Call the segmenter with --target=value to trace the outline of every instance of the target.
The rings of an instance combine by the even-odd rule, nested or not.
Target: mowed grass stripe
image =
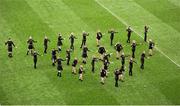
[[[50,93],[51,89],[53,92],[57,90],[53,90],[52,86],[48,84],[50,86],[47,89],[45,84],[44,88],[45,86],[44,90],[43,87],[42,84],[45,82],[41,80],[44,79],[47,84],[48,80],[43,76],[41,71],[39,70],[36,71],[38,72],[32,72],[32,57],[29,57],[29,60],[28,62],[23,62],[24,59],[25,61],[27,60],[23,58],[28,58],[28,57],[24,57],[25,55],[25,53],[26,49],[22,49],[19,45],[18,50],[22,52],[18,54],[20,56],[18,57],[17,56],[12,59],[16,58],[21,58],[16,62],[18,62],[17,65],[16,65],[15,61],[11,62],[12,60],[7,59],[7,57],[2,55],[0,55],[6,58],[2,59],[8,62],[5,62],[9,65],[11,65],[11,69],[13,68],[14,75],[8,77],[10,78],[14,78],[12,85],[11,84],[11,83],[6,83],[12,80],[4,80],[3,83],[5,83],[10,84],[9,87],[6,89],[13,89],[13,90],[9,92],[4,92],[7,94],[9,94],[8,99],[9,99],[8,104],[37,104],[47,104],[50,102],[42,99],[46,99],[50,100],[50,96],[43,95],[40,93],[44,92],[44,91],[45,88]],[[23,12],[17,9],[16,13],[13,12],[15,11],[10,10],[11,8],[11,3],[16,6],[16,2],[19,6],[21,3],[21,7],[24,7],[28,12],[32,12],[31,15],[33,14],[36,15],[30,10],[32,9],[28,9],[28,5],[23,1],[17,1],[19,2],[13,1],[9,2],[5,1],[1,1],[1,5],[2,3],[4,6],[5,7],[9,7],[9,10],[8,15],[5,14],[3,15],[5,18],[9,23],[4,23],[5,25],[9,25],[10,29],[12,29],[13,33],[13,34],[17,34],[16,39],[17,39],[23,34],[19,34],[22,30],[19,30],[17,29],[21,27],[24,28],[23,24],[22,26],[12,27],[12,25],[16,24],[15,22],[19,23],[19,25],[22,21],[21,19],[21,22],[17,21],[18,18],[22,18],[23,15],[20,13]],[[58,97],[56,96],[61,101],[56,101],[62,104],[63,98],[62,101],[59,97],[61,96],[59,94]],[[3,6],[2,5],[1,7],[1,13],[4,13],[3,8]],[[16,16],[16,18],[7,17],[9,15]],[[26,26],[27,29],[24,30],[23,30],[25,34],[26,32],[26,30],[28,30],[29,26]],[[23,64],[25,63],[24,67],[22,69],[22,62]],[[7,69],[7,72],[11,73],[9,69]],[[18,42],[22,45],[24,44],[22,42]],[[23,39],[27,39],[25,36]],[[29,67],[25,67],[29,65],[31,66]],[[21,88],[24,86],[26,86],[25,88]],[[6,13],[8,10],[8,9],[6,9]],[[58,94],[59,91],[55,93]],[[20,69],[17,67],[21,67]],[[5,86],[3,86],[4,88],[5,90]],[[40,22],[42,21],[37,20]],[[26,14],[25,14],[26,16],[28,15]],[[47,27],[46,31],[48,29]],[[7,39],[7,38],[8,37],[4,38]],[[21,57],[22,55],[22,59]]]
[[[180,31],[179,25],[180,23],[180,17],[179,19],[180,13],[180,7],[173,4],[168,0],[161,0],[155,1],[157,0],[152,0],[151,2],[147,0],[133,0],[142,7],[149,12],[154,15],[165,23],[166,23],[170,26],[177,30],[179,33]],[[153,6],[154,8],[151,7]]]
[[[177,6],[180,7],[180,1],[178,0],[168,0],[168,1]]]
[[[17,61],[22,61],[22,58],[21,57],[17,58],[16,57],[12,60],[9,60],[7,56],[7,51],[5,47],[4,46],[4,42],[1,42],[3,46],[2,47],[2,53],[0,57],[1,57],[1,60],[5,60],[0,62],[2,62],[1,65],[1,71],[0,69],[1,75],[0,73],[1,77],[0,76],[1,80],[1,91],[2,95],[1,95],[2,97],[0,99],[2,104],[11,104],[13,99],[12,100],[12,95],[18,91],[14,92],[14,90],[19,87],[14,84],[15,82],[16,84],[17,78],[19,76],[16,76],[17,72],[19,75],[19,72],[15,71],[21,69],[24,69],[21,66],[23,66],[15,63],[14,63],[18,58],[19,60]],[[1,24],[1,28],[2,26],[1,30],[3,31],[1,31],[1,35],[5,35],[6,36],[1,36],[3,41],[7,40],[9,34],[13,34],[13,37],[16,41],[16,43],[22,43],[20,42],[19,41],[17,37],[16,39],[13,33],[9,27],[6,21],[1,17],[0,16]],[[14,66],[18,66],[20,67],[16,67],[16,70],[14,70],[13,68]],[[17,51],[13,54],[17,55],[18,54],[17,52],[19,51],[14,50]],[[13,87],[9,87],[9,85],[13,85]],[[2,32],[4,31],[5,31],[7,32]],[[1,100],[3,99],[5,99],[5,100]]]

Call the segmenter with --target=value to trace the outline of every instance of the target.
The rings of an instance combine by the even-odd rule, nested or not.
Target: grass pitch
[[[82,104],[164,104],[180,104],[180,69],[178,65],[180,64],[180,41],[180,2],[177,0],[0,0],[0,67],[0,104]],[[158,49],[162,51],[162,52],[155,50],[155,55],[149,59],[145,61],[145,71],[140,71],[140,64],[139,59],[140,53],[144,50],[148,50],[147,44],[142,45],[137,47],[136,56],[137,65],[134,65],[133,72],[133,77],[129,77],[127,69],[126,68],[125,82],[120,83],[120,87],[116,88],[114,86],[114,69],[120,66],[120,61],[115,59],[115,50],[110,45],[108,29],[113,28],[121,33],[115,35],[114,44],[119,41],[124,45],[126,45],[126,26],[124,23],[131,25],[134,30],[143,36],[143,28],[146,23],[150,27],[149,38],[152,38],[157,44]],[[71,62],[74,57],[78,57],[81,61],[81,50],[79,49],[81,41],[81,33],[84,30],[90,33],[87,41],[87,45],[91,51],[89,53],[88,64],[84,66],[86,70],[83,83],[78,80],[78,75],[71,75],[71,66],[67,66],[63,63],[64,70],[60,79],[56,75],[56,68],[51,66],[51,48],[56,47],[57,35],[60,31],[65,39],[64,42],[63,51],[58,55],[65,59],[65,50],[69,47],[68,38],[70,33],[74,32],[78,39],[75,42],[75,51],[72,55]],[[109,76],[106,80],[106,84],[102,86],[100,83],[99,70],[103,64],[97,63],[95,75],[90,70],[91,68],[90,63],[92,54],[98,56],[95,39],[96,33],[98,29],[106,33],[101,42],[109,52],[114,52],[114,55],[109,60],[115,62],[110,65],[110,72]],[[34,47],[41,53],[43,53],[43,43],[44,33],[50,38],[51,42],[49,46],[48,54],[38,58],[37,70],[33,70],[33,61],[31,56],[26,56],[26,52],[27,48],[26,41],[31,34],[38,42]],[[11,60],[7,56],[7,52],[3,42],[11,36],[18,48],[14,50],[14,56]],[[138,33],[133,33],[132,38],[139,42],[143,42],[143,39],[136,34]],[[125,54],[130,54],[131,52],[130,46],[126,46],[124,50]],[[128,67],[128,62],[126,62],[126,67]]]

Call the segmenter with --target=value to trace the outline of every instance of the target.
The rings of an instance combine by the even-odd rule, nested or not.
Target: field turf
[[[0,0],[0,104],[22,104],[26,105],[35,104],[63,105],[78,104],[152,104],[163,105],[167,104],[171,105],[180,104],[180,49],[180,4],[179,0]],[[88,64],[84,66],[86,70],[83,83],[78,80],[78,75],[71,75],[71,66],[66,66],[65,61],[63,64],[64,70],[60,79],[56,75],[56,67],[51,67],[51,49],[56,46],[57,34],[61,32],[65,39],[63,42],[63,51],[58,55],[63,58],[65,58],[65,51],[69,46],[69,41],[68,37],[72,31],[78,38],[75,42],[75,52],[72,54],[71,63],[74,57],[78,57],[81,64],[81,51],[80,47],[81,39],[81,33],[84,30],[90,33],[87,41],[87,45],[91,51],[89,53]],[[124,45],[126,45],[126,30],[127,25],[131,25],[135,32],[133,34],[131,38],[144,45],[137,46],[136,57],[137,64],[134,65],[132,78],[128,76],[128,61],[126,61],[126,69],[125,82],[120,82],[120,87],[116,88],[114,86],[114,69],[120,67],[120,60],[116,60],[115,51],[110,45],[108,30],[112,28],[120,32],[115,35],[114,44],[119,41]],[[110,71],[109,76],[106,80],[105,85],[100,85],[99,71],[103,64],[99,61],[96,66],[96,71],[94,74],[90,71],[91,67],[90,63],[92,55],[98,56],[95,37],[98,29],[107,34],[102,39],[101,44],[105,46],[109,53],[114,53],[110,60],[114,62],[114,63],[110,65]],[[38,41],[35,46],[39,53],[43,54],[43,43],[44,33],[49,37],[51,41],[49,45],[48,54],[38,58],[37,70],[33,69],[33,61],[31,56],[26,56],[27,45],[26,41],[31,34],[34,39]],[[150,27],[149,38],[152,38],[157,44],[153,56],[145,61],[145,70],[141,71],[140,68],[140,55],[143,50],[148,50],[148,44],[144,43],[142,38],[139,36],[143,36],[143,28],[146,24]],[[17,47],[14,51],[14,56],[11,60],[7,56],[7,49],[4,43],[9,37],[11,37],[14,41]],[[124,48],[125,54],[131,54],[131,49],[129,45]]]

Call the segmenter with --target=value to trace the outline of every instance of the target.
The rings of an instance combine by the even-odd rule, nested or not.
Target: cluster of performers
[[[110,35],[110,44],[116,51],[116,59],[120,60],[121,62],[120,61],[121,66],[114,71],[115,83],[115,87],[118,87],[118,82],[120,81],[124,81],[125,67],[125,62],[127,57],[131,57],[128,59],[129,63],[128,72],[129,70],[129,76],[133,76],[133,64],[138,62],[134,61],[135,57],[136,46],[140,45],[143,43],[138,43],[134,40],[133,39],[131,43],[131,36],[133,32],[133,31],[130,26],[126,29],[127,33],[127,43],[129,43],[132,49],[132,54],[130,55],[126,55],[123,51],[124,46],[119,42],[117,42],[114,46],[113,43],[114,35],[118,32],[113,29],[109,30],[108,32]],[[99,29],[96,34],[96,40],[98,52],[100,55],[99,57],[93,56],[92,55],[91,68],[92,73],[95,73],[95,63],[100,62],[104,63],[100,71],[101,83],[101,84],[105,84],[105,79],[107,78],[109,71],[109,66],[112,62],[108,61],[110,60],[108,59],[112,57],[112,53],[107,53],[107,51],[104,46],[101,45],[100,42],[102,38],[105,34],[103,34]],[[58,35],[57,42],[57,47],[52,49],[51,53],[52,57],[52,66],[57,66],[57,75],[58,77],[62,77],[62,73],[63,67],[62,62],[65,61],[68,66],[70,65],[71,55],[73,53],[74,49],[74,42],[77,37],[73,34],[75,33],[71,33],[69,37],[70,42],[70,46],[66,51],[66,59],[60,58],[62,57],[57,56],[62,50],[63,41],[64,39],[61,34]],[[78,68],[79,80],[83,82],[83,76],[85,72],[85,70],[83,67],[87,62],[88,55],[89,49],[86,44],[87,37],[90,34],[84,31],[82,33],[82,42],[80,47],[82,51],[82,63],[80,63],[80,67]],[[155,44],[150,38],[147,42],[147,36],[147,35],[149,27],[145,25],[144,30],[144,40],[145,44],[146,42],[148,43],[149,47],[148,45],[149,52],[147,54],[144,50],[140,56],[140,60],[141,64],[140,67],[143,71],[144,67],[144,63],[146,58],[148,58],[153,55],[153,51]],[[30,36],[28,40],[27,41],[28,46],[27,55],[31,54],[31,56],[33,56],[34,67],[36,70],[37,66],[38,56],[42,56],[35,50],[34,45],[37,41],[36,41]],[[12,53],[13,49],[15,46],[14,42],[10,38],[5,42],[5,46],[6,44],[8,48],[8,57],[12,58],[13,57]],[[71,64],[72,68],[72,74],[77,74],[77,66],[79,62],[79,58],[75,57]],[[46,36],[45,35],[44,42],[44,54],[47,54],[48,47],[48,43],[52,41]]]

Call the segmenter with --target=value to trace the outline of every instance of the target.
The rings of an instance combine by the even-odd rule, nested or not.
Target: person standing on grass
[[[15,47],[15,45],[13,41],[12,42],[11,38],[9,38],[8,41],[5,42],[5,45],[7,45],[8,50],[7,48],[8,52],[8,57],[11,57],[9,58],[13,57],[12,53],[13,51],[13,47]]]
[[[135,42],[137,41],[133,40],[131,45],[132,49],[132,57],[135,58],[135,56],[136,46],[141,45],[143,44],[141,43],[137,43]]]
[[[125,56],[124,51],[121,55],[121,63],[123,67],[125,64]]]
[[[55,66],[55,64],[57,57],[56,55],[57,53],[59,51],[53,48],[52,51],[51,56],[52,54],[52,65]]]
[[[145,25],[144,28],[144,41],[147,42],[147,35],[149,28],[149,27]]]
[[[100,75],[101,79],[101,84],[103,84],[104,86],[105,82],[106,74],[106,70],[105,69],[101,69]]]
[[[111,53],[109,54],[105,54],[103,58],[104,59],[100,59],[103,63],[103,68],[106,72],[106,77],[108,77],[108,70],[110,62],[109,61],[109,57],[113,54]]]
[[[105,61],[104,61],[103,65],[104,63],[104,69],[106,72],[106,77],[108,77],[108,71],[110,63],[111,62]]]
[[[63,39],[61,33],[60,35],[59,33],[57,42],[58,52],[60,52],[62,48],[61,46],[63,45],[62,40],[64,40],[64,37]]]
[[[96,63],[99,59],[94,56],[93,55],[91,63],[92,67],[92,71],[94,74],[95,70],[95,61]]]
[[[48,41],[49,43],[50,41],[47,36],[45,36],[44,41],[44,54],[47,54],[48,45]]]
[[[71,52],[68,48],[66,51],[66,55],[67,65],[69,65],[70,60],[71,56]]]
[[[31,55],[33,52],[34,47],[34,43],[38,42],[34,40],[33,40],[31,36],[30,36],[28,40],[27,39],[28,46],[27,55],[28,55],[30,51]]]
[[[115,33],[119,33],[113,29],[109,30],[108,33],[110,33],[110,45],[112,46],[113,45],[113,41]]]
[[[132,30],[130,25],[126,30],[128,33],[127,34],[128,40],[127,38],[127,43],[131,43],[130,42],[131,35],[133,31]]]
[[[119,59],[121,54],[122,49],[123,51],[123,45],[122,47],[121,43],[117,42],[119,43],[116,43],[115,47],[116,53],[116,59]]]
[[[98,50],[98,52],[101,56],[101,59],[103,59],[105,52],[106,54],[106,49],[102,46],[100,46]]]
[[[134,75],[132,73],[133,63],[135,62],[136,63],[131,56],[129,63],[129,76],[130,76]]]
[[[140,58],[141,64],[140,68],[143,70],[144,68],[144,63],[146,56],[145,51],[143,51],[143,53],[141,55],[141,60]]]
[[[65,60],[59,57],[58,57],[56,61],[57,63],[57,72],[58,70],[57,76],[59,77],[63,76],[61,74],[63,70],[62,63],[62,61],[66,61]]]
[[[125,58],[129,56],[126,56],[123,51],[120,57],[121,57],[121,64],[124,68],[125,66]]]
[[[83,65],[80,65],[79,72],[79,80],[82,81],[83,81],[83,74],[84,72]]]
[[[72,66],[72,74],[76,74],[76,67],[78,63],[78,59],[76,57],[73,61]]]
[[[38,54],[40,56],[38,52],[36,51],[35,51],[32,53],[34,65],[34,69],[38,68],[37,67]]]
[[[88,56],[88,54],[87,54],[89,50],[87,46],[84,46],[82,52],[83,63],[86,64],[86,59]]]
[[[101,46],[100,45],[100,41],[103,35],[102,34],[100,30],[98,30],[96,34],[96,37],[97,47]]]
[[[131,45],[132,49],[132,57],[135,58],[135,54],[136,48],[137,45],[135,40],[133,40]]]
[[[144,41],[147,42],[147,35],[149,28],[149,27],[145,25],[144,28]]]
[[[153,55],[153,51],[155,44],[150,38],[149,41],[149,56],[152,56]]]
[[[118,87],[118,84],[120,72],[119,69],[116,69],[114,73],[115,79],[115,87]]]
[[[125,67],[123,66],[122,65],[119,71],[120,72],[119,79],[120,81],[124,82],[125,71]]]
[[[80,48],[81,48],[86,45],[86,37],[89,36],[89,33],[88,33],[84,31],[83,30],[82,37],[82,42]]]
[[[74,51],[74,40],[77,39],[74,35],[73,31],[70,35],[69,40],[70,38],[70,44],[71,42],[70,47],[71,51]]]

